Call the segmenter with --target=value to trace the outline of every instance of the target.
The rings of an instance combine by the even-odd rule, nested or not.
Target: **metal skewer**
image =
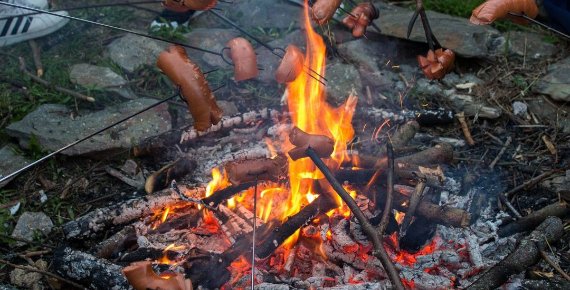
[[[148,38],[169,43],[179,45],[184,47],[219,56],[221,57],[223,55],[219,52],[217,52],[198,47],[193,46],[176,41],[169,40],[159,37],[127,29],[93,21],[71,16],[67,15],[62,15],[49,11],[35,8],[7,2],[0,1],[0,4],[13,7],[25,9],[33,11],[40,13],[51,15],[72,20],[91,24],[132,34],[139,36]]]
[[[255,259],[256,255],[255,252],[256,230],[256,224],[257,216],[256,218],[257,198],[258,176],[256,175],[255,181],[253,201],[253,220],[252,241],[252,250],[251,263],[252,267],[251,280],[251,289],[254,290],[255,270]]]
[[[512,12],[508,12],[508,14],[514,16],[523,18],[548,30],[556,33],[562,36],[568,40],[570,40],[570,35],[564,33],[541,22],[538,21],[522,13],[520,14]]]

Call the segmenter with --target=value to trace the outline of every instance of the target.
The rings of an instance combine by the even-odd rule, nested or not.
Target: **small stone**
[[[40,273],[17,268],[13,270],[10,274],[10,282],[14,285],[28,289],[37,290],[42,290],[46,288],[41,284],[42,274]],[[40,270],[47,270],[47,262],[43,260],[38,260],[34,263],[34,267]]]
[[[50,218],[46,214],[42,212],[24,212],[19,218],[17,223],[13,231],[11,236],[15,238],[32,241],[35,236],[37,232],[44,236],[48,235],[51,231],[54,225]],[[20,246],[26,244],[23,242],[18,242],[17,245]]]
[[[234,116],[238,114],[239,112],[238,108],[237,107],[234,102],[219,100],[217,102],[218,106],[224,112],[224,116]]]
[[[518,101],[516,101],[512,103],[513,113],[517,116],[522,116],[522,117],[526,116],[528,107],[525,103]]]
[[[6,176],[28,164],[31,162],[29,159],[17,153],[13,147],[7,145],[0,149],[0,160],[3,160],[0,163],[0,177]],[[6,181],[0,183],[0,188],[1,188],[10,182],[14,178],[11,178]]]
[[[548,95],[554,99],[559,101],[568,102],[570,101],[570,57],[555,63],[549,66],[547,70],[547,74],[541,78],[533,88],[535,92]]]
[[[130,73],[132,73],[138,68],[143,65],[149,65],[154,66],[158,56],[168,45],[165,43],[142,37],[131,34],[128,34],[113,41],[108,47],[109,57],[119,66]]]
[[[434,96],[441,96],[443,92],[443,89],[439,83],[435,81],[431,81],[427,79],[423,78],[421,78],[416,81],[415,85],[415,89],[417,93],[421,95]]]
[[[44,190],[40,190],[39,192],[40,196],[40,201],[42,204],[46,202],[48,199],[47,195],[45,194]]]
[[[127,87],[127,82],[124,78],[113,71],[109,68],[105,67],[96,66],[84,63],[76,64],[71,67],[70,74],[70,80],[74,83],[89,88],[96,88],[117,93],[119,95],[125,98],[132,99],[136,97],[132,91]]]

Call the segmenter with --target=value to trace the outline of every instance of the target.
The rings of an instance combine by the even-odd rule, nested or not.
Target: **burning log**
[[[500,262],[486,272],[467,288],[471,290],[484,289],[494,289],[500,286],[508,280],[511,275],[522,272],[539,261],[541,257],[540,251],[546,249],[548,245],[560,239],[564,233],[563,221],[557,217],[548,217],[527,237],[523,239],[513,252]]]
[[[175,161],[163,167],[148,177],[145,183],[145,189],[148,194],[167,188],[173,180],[181,178],[197,167],[197,163],[187,157],[181,157]]]
[[[467,211],[457,208],[446,206],[440,206],[427,201],[423,201],[418,205],[417,212],[418,214],[426,218],[432,222],[439,224],[456,227],[465,227],[469,226],[471,220],[470,215]]]
[[[282,155],[278,155],[274,158],[265,158],[249,160],[243,160],[231,162],[228,162],[225,167],[229,179],[232,184],[237,185],[258,180],[278,181],[280,177],[286,175],[287,167],[287,158]]]
[[[107,289],[126,290],[131,288],[125,277],[121,272],[121,267],[106,260],[97,258],[89,254],[79,251],[74,250],[68,247],[63,247],[54,251],[52,262],[52,268],[59,274],[81,284],[88,288],[95,289]]]
[[[178,204],[183,201],[177,195],[173,195],[170,190],[166,190],[157,195],[146,196],[129,200],[122,203],[109,206],[109,207],[97,209],[87,214],[67,223],[62,226],[63,231],[67,239],[73,239],[77,240],[92,237],[101,232],[114,226],[122,225],[144,216],[150,215],[157,209]],[[204,194],[204,188],[197,188],[192,190],[192,195],[200,196]]]
[[[369,118],[376,120],[380,119],[385,120],[387,119],[399,123],[410,120],[414,120],[418,122],[420,126],[427,126],[425,127],[451,124],[455,121],[454,112],[447,110],[410,110],[396,111],[372,108],[366,111],[368,111]]]
[[[122,271],[130,284],[136,290],[145,290],[149,289],[158,290],[162,289],[181,290],[191,290],[193,289],[191,280],[185,279],[183,274],[176,273],[175,275],[161,276],[157,275],[152,268],[152,263],[149,261],[144,261],[142,262],[136,262],[125,268]]]
[[[497,231],[498,237],[507,237],[519,232],[528,231],[534,228],[543,222],[547,218],[550,216],[554,216],[562,218],[570,213],[570,209],[568,205],[565,201],[561,201],[547,206],[513,222],[508,224]]]
[[[230,186],[223,189],[215,192],[211,195],[202,199],[203,203],[213,208],[217,207],[221,203],[242,191],[246,190],[255,185],[256,181],[251,181],[247,182],[244,182],[237,185]]]

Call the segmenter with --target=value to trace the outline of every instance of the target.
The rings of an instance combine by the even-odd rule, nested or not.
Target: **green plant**
[[[174,27],[169,24],[160,26],[149,29],[150,34],[156,36],[170,40],[185,41],[184,33],[185,34],[191,31],[187,26],[181,25]],[[164,19],[161,20],[165,23],[168,23],[168,21]]]
[[[468,18],[471,14],[473,9],[484,2],[486,0],[430,0],[424,2],[424,5],[427,10],[431,10],[451,15],[463,17]]]

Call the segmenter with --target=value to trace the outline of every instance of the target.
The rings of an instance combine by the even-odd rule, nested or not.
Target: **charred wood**
[[[108,259],[114,256],[122,249],[125,242],[128,239],[135,236],[135,231],[134,226],[128,225],[113,235],[109,238],[103,241],[96,246],[96,250],[95,252],[97,257],[102,258]]]
[[[460,227],[464,228],[470,225],[470,214],[466,211],[462,209],[446,206],[440,206],[432,203],[428,201],[421,201],[418,206],[417,211],[418,214],[426,218],[432,222],[439,224],[456,227]]]
[[[514,234],[520,232],[527,231],[531,230],[543,222],[543,221],[550,216],[554,216],[562,218],[570,213],[570,209],[567,202],[562,201],[549,205],[526,216],[508,224],[497,231],[498,237],[506,237]]]
[[[185,176],[197,167],[197,163],[187,157],[181,157],[175,161],[163,167],[148,177],[145,183],[145,189],[148,194],[167,188],[173,180],[181,178]]]
[[[87,288],[94,289],[114,289],[118,290],[127,289],[132,289],[127,280],[121,271],[123,268],[104,259],[97,258],[89,254],[66,247],[62,247],[54,251],[51,268],[56,272],[62,276],[79,283]]]
[[[551,279],[547,280],[532,280],[526,279],[521,282],[521,283],[524,288],[524,289],[533,290],[542,290],[546,289],[553,290],[563,290],[570,289],[570,282],[562,280],[555,280]]]
[[[242,191],[246,190],[254,186],[256,182],[254,180],[249,182],[244,182],[237,185],[230,186],[223,189],[215,192],[211,195],[202,199],[202,202],[207,205],[215,208],[216,206]]]
[[[424,180],[420,180],[416,186],[416,187],[410,198],[409,205],[401,225],[400,230],[399,236],[402,237],[406,235],[407,230],[411,223],[416,212],[418,206],[424,193],[424,189],[426,188]]]
[[[508,280],[511,275],[525,271],[526,269],[540,261],[541,257],[540,251],[546,249],[548,245],[553,243],[560,239],[564,233],[563,221],[557,217],[548,217],[527,237],[523,239],[513,252],[481,276],[467,288],[471,290],[484,289],[494,289],[500,286]]]

